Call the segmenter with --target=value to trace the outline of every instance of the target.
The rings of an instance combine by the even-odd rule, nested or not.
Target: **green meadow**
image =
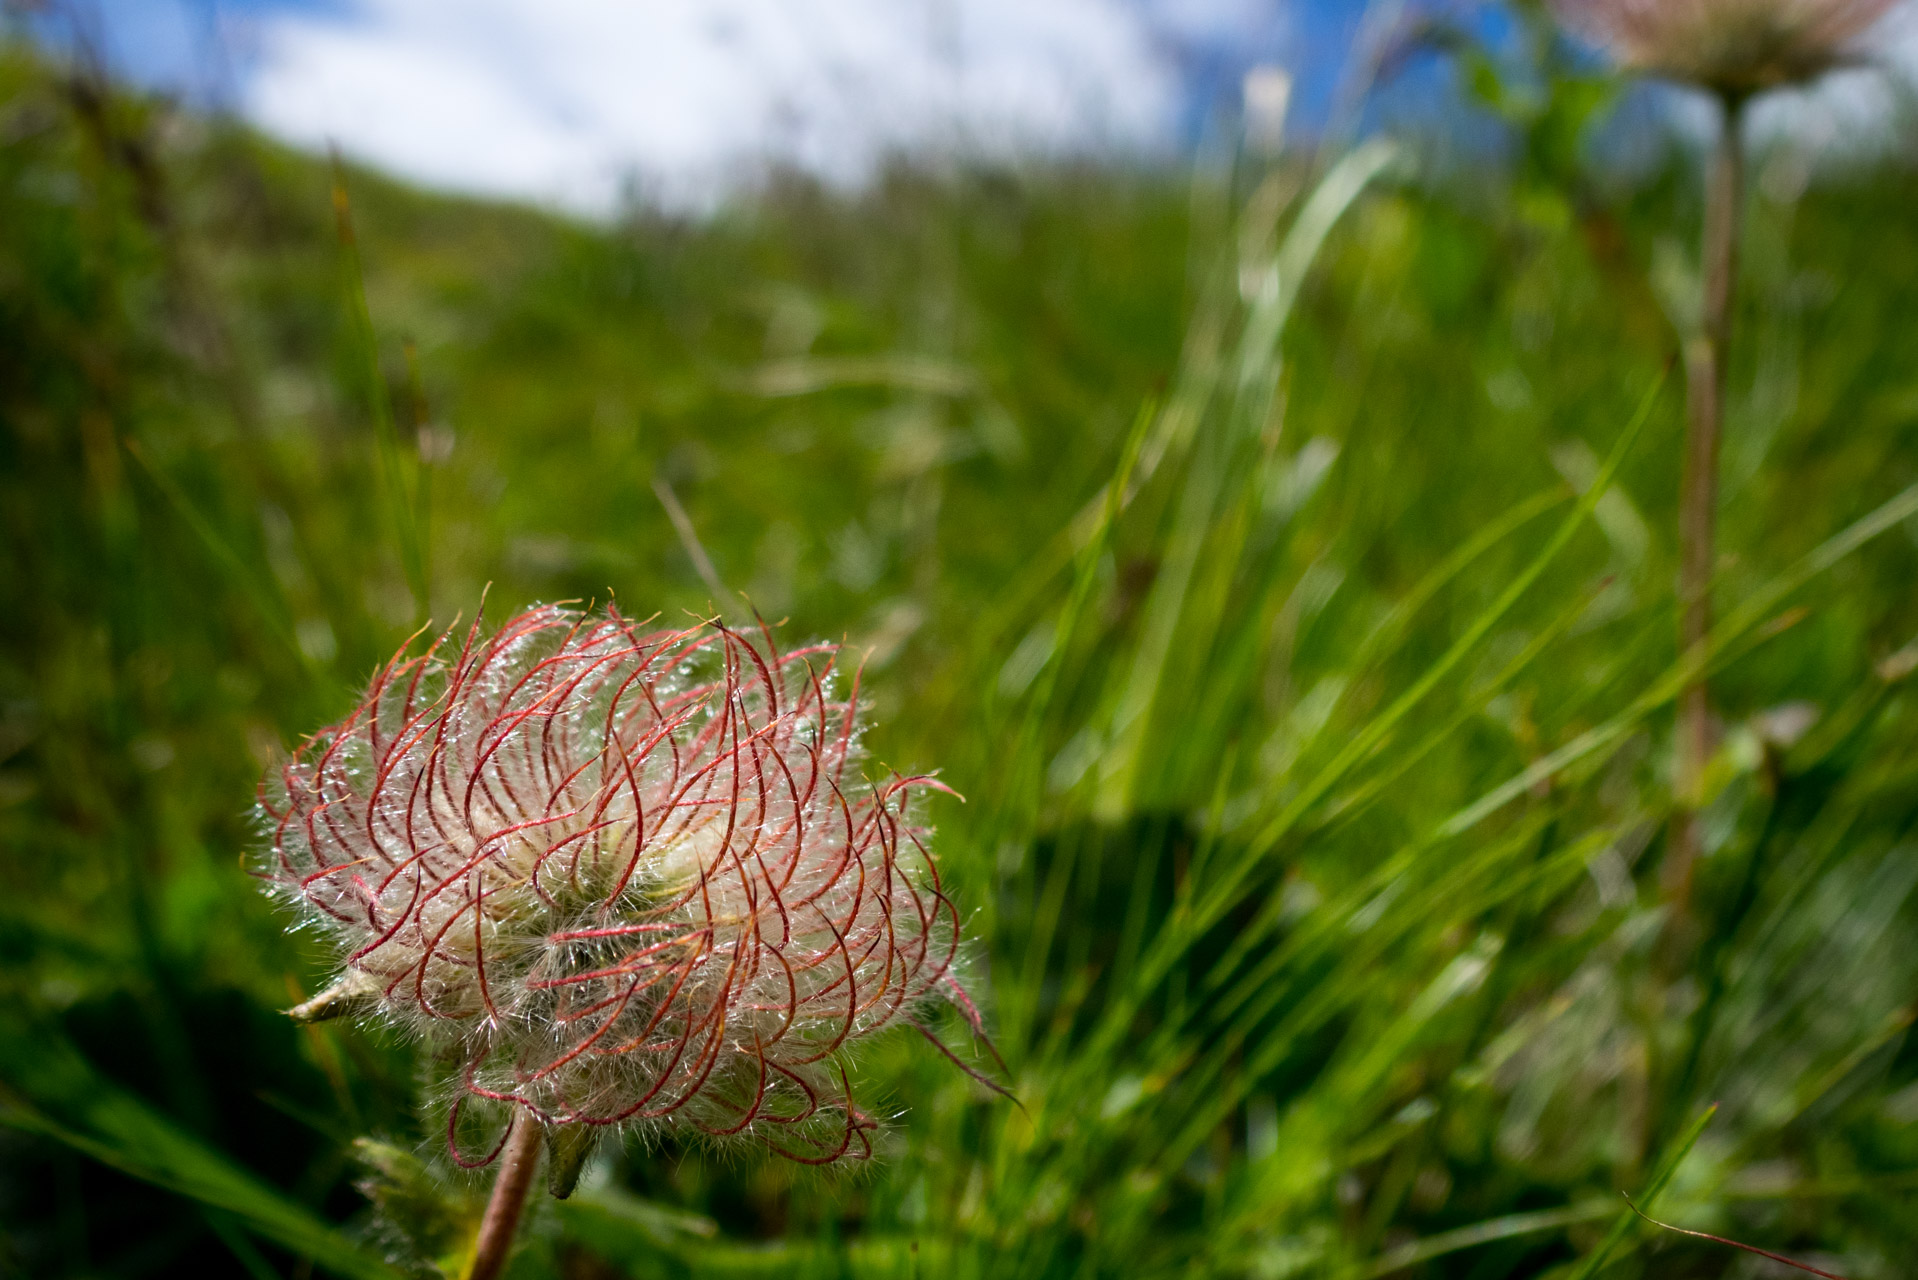
[[[941,1028],[1009,1102],[903,1031],[861,1045],[854,1078],[884,1127],[871,1162],[826,1172],[663,1135],[608,1144],[571,1200],[537,1199],[511,1277],[1203,1277],[1458,1280],[1785,1276],[1782,1266],[1633,1216],[1743,1241],[1857,1280],[1908,1276],[1918,1242],[1918,323],[1918,173],[1903,159],[1819,168],[1784,144],[1755,153],[1731,368],[1711,649],[1680,654],[1674,596],[1683,340],[1697,308],[1698,156],[1680,145],[1627,178],[1591,158],[1614,87],[1582,79],[1481,94],[1505,146],[1464,156],[1425,137],[1267,156],[1218,142],[1187,167],[902,162],[859,193],[784,174],[704,215],[638,209],[606,224],[420,191],[62,71],[15,45],[0,72],[0,1276],[456,1276],[488,1184],[446,1160],[437,1065],[391,1030],[283,1016],[330,980],[332,959],[259,891],[254,796],[263,768],[351,708],[369,675],[423,625],[503,619],[534,601],[612,602],[631,617],[764,616],[785,643],[841,639],[864,656],[870,770],[933,771],[954,790],[918,810],[966,923],[966,972],[1004,1070],[954,1016]],[[1673,831],[1673,700],[1705,670],[1719,724],[1689,897],[1660,882]]]

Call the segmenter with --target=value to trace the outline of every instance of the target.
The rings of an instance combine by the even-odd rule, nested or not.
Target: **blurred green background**
[[[890,1125],[870,1166],[819,1173],[761,1154],[633,1140],[598,1164],[574,1201],[539,1201],[514,1276],[1536,1277],[1606,1276],[1759,1277],[1771,1263],[1622,1217],[1620,1194],[1659,1190],[1656,1216],[1866,1277],[1906,1276],[1918,1251],[1918,702],[1918,326],[1918,174],[1900,161],[1808,179],[1808,156],[1783,145],[1757,155],[1731,381],[1713,690],[1724,724],[1696,896],[1677,919],[1657,884],[1668,829],[1680,375],[1664,375],[1695,302],[1696,161],[1681,148],[1632,184],[1594,177],[1581,145],[1612,87],[1570,75],[1523,95],[1480,77],[1509,152],[1444,168],[1414,145],[1204,159],[1193,173],[1077,165],[897,167],[854,195],[790,175],[699,219],[639,210],[609,226],[415,191],[109,87],[12,46],[0,58],[0,1275],[424,1275],[457,1262],[485,1183],[448,1170],[430,1107],[433,1067],[388,1033],[282,1017],[329,974],[316,938],[290,933],[246,872],[260,769],[353,703],[358,684],[419,625],[570,598],[670,616],[751,601],[792,639],[841,636],[868,654],[875,763],[938,771],[968,802],[931,802],[940,862],[969,918],[971,974],[1020,1105],[1007,1104],[904,1035],[860,1051],[864,1092]]]

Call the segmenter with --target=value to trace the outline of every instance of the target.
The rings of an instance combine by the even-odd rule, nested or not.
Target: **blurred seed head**
[[[261,787],[269,835],[264,876],[342,951],[344,976],[295,1017],[373,1012],[457,1051],[461,1063],[449,1136],[471,1097],[522,1106],[548,1126],[688,1126],[707,1135],[750,1137],[796,1159],[822,1163],[868,1152],[871,1121],[855,1106],[841,1058],[851,1043],[948,996],[977,1021],[954,976],[960,924],[906,803],[930,778],[860,778],[858,683],[842,695],[833,645],[779,652],[767,632],[754,641],[717,623],[650,632],[618,616],[541,606],[515,617],[490,637],[443,635],[418,654],[404,650],[378,673],[354,713],[309,741]]]
[[[1894,7],[1898,0],[1554,0],[1558,14],[1569,28],[1605,46],[1626,68],[1686,81],[1726,94],[1742,96],[1810,79],[1859,56],[1858,40]]]

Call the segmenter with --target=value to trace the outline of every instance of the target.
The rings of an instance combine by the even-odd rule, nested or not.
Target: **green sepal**
[[[584,1124],[560,1124],[547,1127],[545,1133],[548,1161],[548,1188],[554,1198],[563,1200],[569,1197],[577,1186],[584,1168],[596,1145],[599,1134],[598,1127]]]

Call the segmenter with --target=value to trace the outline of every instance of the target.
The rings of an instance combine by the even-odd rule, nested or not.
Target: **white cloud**
[[[591,212],[610,209],[630,176],[674,202],[701,202],[757,161],[779,156],[841,181],[857,179],[891,148],[931,144],[992,152],[1162,145],[1168,138],[1180,90],[1176,70],[1159,54],[1141,10],[1123,0],[365,0],[343,17],[282,13],[264,19],[243,97],[247,113],[269,129],[301,143],[336,141],[350,153],[431,184],[536,199]]]

